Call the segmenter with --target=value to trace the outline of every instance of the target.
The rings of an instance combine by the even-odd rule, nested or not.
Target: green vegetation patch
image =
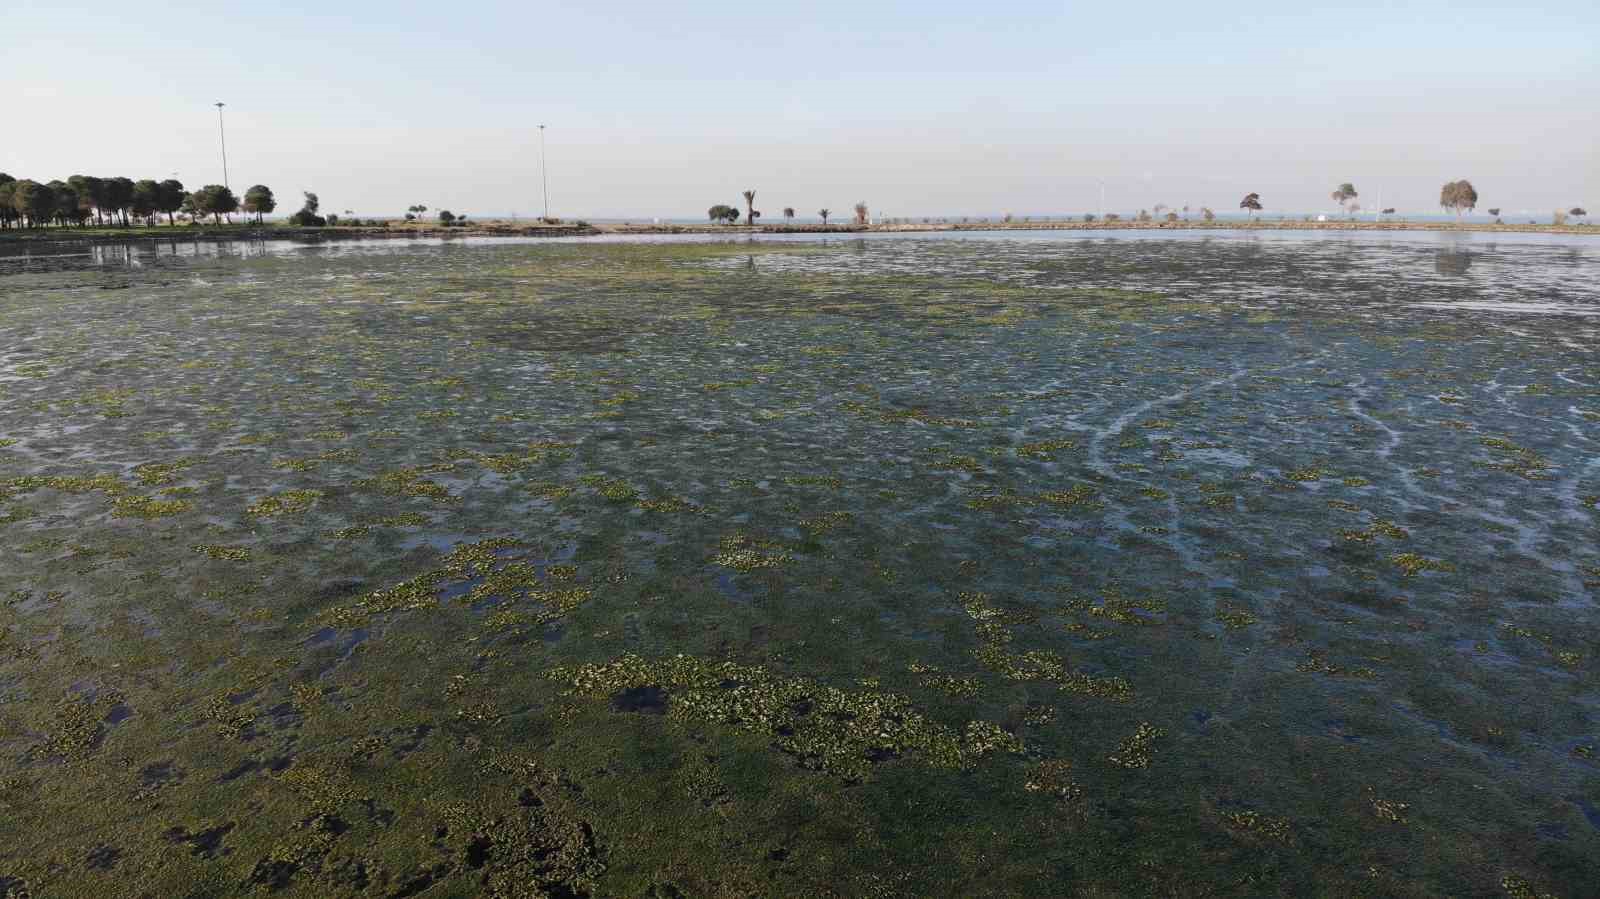
[[[176,499],[163,500],[152,497],[129,494],[114,497],[112,507],[113,517],[124,518],[155,519],[177,515],[192,509],[192,503],[186,500]]]
[[[246,510],[247,514],[260,517],[274,517],[302,513],[311,509],[324,494],[321,490],[307,489],[287,491],[266,497],[250,505]]]
[[[593,699],[612,699],[632,691],[651,689],[665,692],[668,717],[688,723],[711,723],[773,738],[773,745],[802,765],[852,780],[865,780],[879,761],[906,756],[935,767],[964,768],[993,753],[1022,753],[1022,742],[989,721],[971,721],[959,730],[936,723],[917,711],[905,697],[890,693],[834,688],[800,677],[776,675],[763,668],[729,662],[713,662],[683,655],[653,661],[629,654],[610,662],[555,670],[549,676],[569,683],[575,694]]]

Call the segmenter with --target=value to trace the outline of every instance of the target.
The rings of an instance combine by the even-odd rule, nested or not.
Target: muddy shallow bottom
[[[821,895],[1582,895],[1600,879],[1600,614],[1600,322],[1600,246],[1580,238],[1064,236],[231,247],[0,259],[0,895],[674,896]]]

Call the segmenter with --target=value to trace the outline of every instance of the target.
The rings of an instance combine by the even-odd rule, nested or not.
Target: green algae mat
[[[727,897],[768,896],[1585,896],[1600,878],[1600,244],[1576,239],[1011,237],[996,239],[167,245],[41,250],[0,258],[0,896]]]

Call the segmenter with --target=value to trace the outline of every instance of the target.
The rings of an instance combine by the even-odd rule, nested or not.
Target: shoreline
[[[798,233],[913,233],[1023,231],[1170,231],[1187,230],[1210,231],[1412,231],[1567,234],[1600,236],[1600,224],[1580,225],[1467,223],[1444,222],[1361,222],[1357,221],[1325,222],[1284,221],[1256,222],[1221,221],[1205,222],[1080,222],[941,223],[877,225],[760,225],[752,227],[704,224],[619,225],[603,224],[594,226],[600,233],[615,234],[775,234]]]
[[[1306,222],[1302,221],[1262,222],[1097,222],[940,223],[879,225],[771,225],[659,224],[489,225],[469,228],[415,227],[299,227],[274,225],[202,226],[157,226],[122,229],[94,229],[88,233],[75,233],[70,229],[0,229],[0,245],[57,244],[114,244],[143,241],[293,240],[311,242],[357,239],[396,239],[478,237],[550,237],[688,235],[874,234],[1029,231],[1296,231],[1439,232],[1547,234],[1600,237],[1600,224],[1579,225],[1428,222]]]

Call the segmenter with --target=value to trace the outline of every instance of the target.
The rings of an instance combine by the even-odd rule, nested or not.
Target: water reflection
[[[1438,251],[1435,255],[1435,269],[1438,274],[1450,277],[1461,277],[1466,275],[1473,262],[1472,254],[1453,248]]]
[[[182,239],[173,237],[130,240],[115,242],[74,243],[47,241],[20,241],[13,243],[0,243],[0,272],[69,270],[88,268],[140,268],[170,259],[252,259],[274,254],[293,242],[256,239],[219,241],[212,239]]]
[[[1184,243],[1240,249],[1248,259],[1282,246],[1322,245],[1328,252],[1327,261],[1338,267],[1372,265],[1387,251],[1433,249],[1436,273],[1459,278],[1475,263],[1472,255],[1493,255],[1497,244],[1477,245],[1471,255],[1465,249],[1475,241],[1472,234],[1437,232],[1317,232],[1226,230],[1198,231],[1116,231],[1016,230],[991,232],[899,232],[828,234],[604,234],[592,236],[546,237],[419,236],[253,239],[185,238],[181,236],[140,236],[114,242],[35,240],[0,241],[0,274],[99,268],[136,268],[168,260],[235,259],[322,254],[410,252],[418,248],[469,247],[593,243],[608,244],[739,243],[814,243],[866,251],[870,247],[892,244],[967,242],[1110,248],[1140,242],[1156,246]],[[1515,246],[1544,246],[1559,250],[1562,260],[1582,266],[1600,252],[1600,245],[1584,235],[1494,234],[1495,242]]]

